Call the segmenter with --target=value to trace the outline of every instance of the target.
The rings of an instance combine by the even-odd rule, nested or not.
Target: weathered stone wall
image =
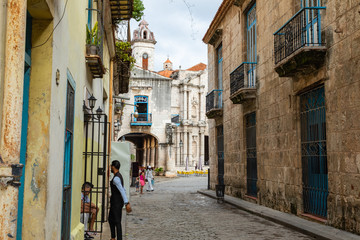
[[[274,33],[290,19],[299,9],[298,1],[281,0],[277,1],[256,0],[257,14],[257,99],[241,105],[234,105],[230,100],[230,73],[239,65],[246,60],[246,13],[251,1],[247,0],[239,7],[232,5],[217,28],[223,30],[221,39],[223,47],[223,97],[224,101],[223,118],[209,121],[211,160],[211,184],[213,188],[217,182],[216,125],[224,124],[225,155],[225,176],[226,193],[244,198],[275,209],[299,215],[305,212],[303,208],[300,117],[300,94],[317,86],[324,85],[326,102],[326,126],[329,196],[327,221],[330,225],[360,234],[360,220],[359,216],[360,200],[360,127],[359,123],[360,109],[360,99],[359,95],[360,85],[360,1],[339,1],[331,0],[325,1],[326,10],[321,10],[322,24],[322,34],[326,41],[327,53],[322,67],[307,74],[300,73],[293,77],[279,77],[274,68]],[[244,115],[256,111],[258,191],[257,199],[246,198],[246,148]],[[216,46],[209,45],[208,51],[209,61],[209,91],[216,88],[216,61],[215,54]]]

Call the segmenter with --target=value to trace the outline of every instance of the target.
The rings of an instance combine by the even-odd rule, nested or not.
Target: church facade
[[[139,23],[139,28],[134,30],[132,42],[133,56],[136,60],[136,65],[132,68],[128,93],[118,96],[126,100],[127,105],[123,105],[122,113],[117,121],[121,127],[116,133],[117,140],[126,140],[134,144],[133,153],[140,166],[162,167],[168,175],[173,175],[176,171],[203,166],[208,163],[208,138],[207,123],[205,113],[205,94],[207,90],[207,65],[200,63],[186,70],[173,70],[173,63],[168,58],[163,65],[163,71],[154,72],[154,54],[156,42],[154,33],[150,31],[147,21],[143,20]]]

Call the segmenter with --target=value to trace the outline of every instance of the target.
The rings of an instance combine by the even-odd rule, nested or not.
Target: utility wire
[[[32,47],[32,49],[40,47],[44,45],[49,41],[53,34],[56,29],[62,20],[65,14],[68,2],[68,0],[66,0],[66,2],[64,8],[63,13],[59,21],[53,29],[49,36],[44,43],[41,44],[36,46]]]

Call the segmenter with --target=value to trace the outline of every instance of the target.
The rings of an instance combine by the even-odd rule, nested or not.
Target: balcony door
[[[256,5],[254,4],[250,9],[247,14],[247,62],[250,63],[256,63],[257,61],[257,55],[256,50],[257,52],[256,41],[257,36],[256,29]],[[251,64],[248,69],[247,72],[248,77],[247,80],[247,86],[249,87],[253,87],[255,86],[256,66],[255,64]]]
[[[135,96],[135,105],[137,105],[137,110],[139,114],[138,118],[136,118],[136,121],[145,122],[149,121],[148,120],[148,97],[146,96]]]

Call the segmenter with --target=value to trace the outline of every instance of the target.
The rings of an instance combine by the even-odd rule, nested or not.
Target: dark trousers
[[[111,238],[115,238],[117,235],[117,240],[122,240],[122,229],[121,222],[119,223],[115,223],[117,224],[110,222],[109,221],[111,233]]]

